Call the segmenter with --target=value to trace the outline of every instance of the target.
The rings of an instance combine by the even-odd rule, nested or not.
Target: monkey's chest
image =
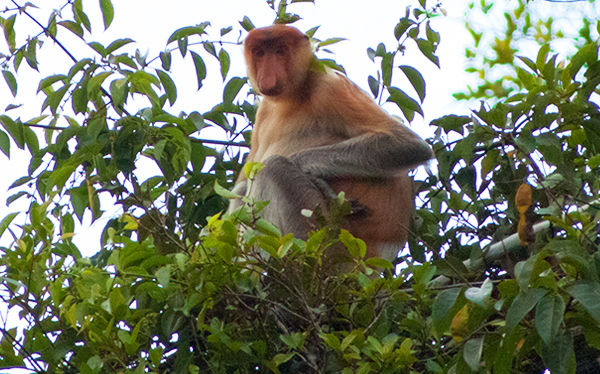
[[[270,139],[259,139],[259,144],[256,150],[255,156],[252,161],[264,161],[270,157],[276,155],[288,157],[298,152],[312,148],[333,144],[343,140],[333,135],[329,134],[326,136],[302,135],[295,132],[291,132],[286,134],[273,135]]]
[[[252,147],[255,147],[255,158],[251,161],[264,161],[271,156],[276,155],[284,156],[288,157],[298,152],[312,148],[334,144],[348,139],[349,137],[346,131],[339,130],[334,121],[311,120],[294,118],[288,118],[277,123],[266,121],[261,124],[259,129],[257,138],[253,140]]]

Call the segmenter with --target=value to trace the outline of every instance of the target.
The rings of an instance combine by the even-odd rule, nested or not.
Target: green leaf
[[[161,52],[159,56],[160,57],[163,69],[167,71],[170,71],[171,63],[171,51],[167,50],[165,52]]]
[[[186,121],[192,125],[196,132],[208,126],[204,120],[204,117],[199,113],[195,111],[191,113],[190,113],[186,119]],[[193,132],[192,130],[190,133]]]
[[[102,13],[104,24],[105,30],[109,27],[113,20],[114,16],[114,9],[111,0],[100,0],[100,5]]]
[[[228,73],[230,66],[230,59],[229,55],[225,49],[221,49],[219,52],[219,58],[221,69],[221,73],[223,81],[225,81],[225,79]]]
[[[223,95],[223,103],[232,103],[236,96],[237,96],[241,89],[248,80],[245,78],[233,77],[227,84],[224,90]]]
[[[385,86],[388,87],[391,85],[392,74],[393,72],[392,70],[394,55],[386,52],[382,56],[381,65],[382,79]]]
[[[218,59],[218,58],[214,44],[215,43],[208,42],[204,42],[203,45],[204,49],[210,54],[216,58]]]
[[[35,37],[28,42],[27,47],[25,51],[25,57],[28,64],[31,68],[37,71],[38,69],[38,64],[36,55],[38,43],[38,41]]]
[[[328,334],[323,333],[319,333],[319,337],[331,348],[336,351],[340,351],[341,345],[340,341],[336,335],[330,333]]]
[[[169,75],[165,72],[157,69],[157,73],[165,91],[171,107],[175,102],[177,98],[177,90],[176,86],[174,82]]]
[[[515,277],[519,285],[520,289],[524,291],[528,289],[534,275],[534,268],[536,264],[540,258],[540,254],[535,254],[525,261],[521,261],[516,264],[514,269],[515,273]]]
[[[470,339],[465,343],[463,351],[463,357],[465,361],[475,373],[479,368],[483,349],[484,339],[482,338],[473,338],[475,339]]]
[[[90,32],[91,32],[91,23],[88,17],[83,10],[82,1],[83,0],[76,0],[71,4],[73,4],[72,8],[75,16],[76,21],[80,24],[83,24],[86,29]]]
[[[68,191],[71,200],[71,204],[73,207],[74,212],[81,222],[86,208],[89,207],[89,201],[88,195],[89,197],[87,186],[82,186],[80,187],[73,188]]]
[[[452,278],[461,278],[470,272],[465,265],[460,259],[455,256],[450,255],[446,255],[445,257],[435,262],[435,264],[438,270],[438,273]]]
[[[88,98],[87,91],[87,81],[90,79],[83,78],[87,80],[81,82],[79,86],[73,91],[72,98],[72,108],[75,113],[86,113],[87,111]]]
[[[23,131],[24,133],[25,144],[26,144],[28,148],[31,155],[36,155],[39,150],[39,141],[35,132],[29,127],[24,127]]]
[[[565,303],[562,297],[555,293],[548,293],[540,300],[536,308],[536,318],[535,322],[538,333],[542,339],[546,344],[550,344],[556,335],[562,323],[565,309]]]
[[[48,179],[49,186],[56,186],[61,191],[66,182],[71,176],[75,171],[79,165],[72,163],[67,163],[53,171]],[[87,186],[86,188],[86,196],[87,194]]]
[[[0,149],[9,159],[10,157],[10,141],[9,137],[4,131],[0,130]]]
[[[38,87],[37,91],[38,93],[58,81],[64,81],[67,76],[63,75],[53,75],[48,77],[41,80]]]
[[[4,32],[5,38],[9,47],[10,52],[15,52],[16,49],[15,38],[16,35],[14,29],[14,24],[16,19],[16,15],[12,15],[12,16],[6,19],[0,18],[0,21]]]
[[[109,54],[126,45],[130,43],[134,42],[134,40],[127,38],[125,39],[118,39],[114,41],[107,47],[106,48],[106,53]]]
[[[131,91],[140,93],[146,95],[150,99],[152,103],[158,103],[158,96],[152,87],[152,85],[160,86],[160,80],[156,77],[142,70],[140,70],[128,76],[128,78],[131,83]]]
[[[10,104],[5,108],[5,112],[8,112],[10,110],[19,108],[23,106],[23,104]]]
[[[211,24],[208,22],[203,23],[196,26],[188,27],[184,27],[177,30],[168,38],[167,44],[180,39],[185,38],[191,35],[201,35],[205,34],[205,28]]]
[[[598,58],[598,49],[595,43],[589,43],[584,46],[576,52],[571,59],[571,62],[568,66],[569,72],[571,77],[574,78],[577,74],[583,65],[587,63],[589,67],[596,62]]]
[[[296,355],[296,353],[295,352],[291,352],[286,354],[280,353],[274,356],[274,357],[271,361],[271,362],[274,366],[272,370],[276,368],[282,364],[288,361]]]
[[[203,85],[202,81],[206,78],[206,66],[201,56],[196,53],[192,51],[191,51],[196,71],[197,80],[198,84],[198,91]]]
[[[183,58],[187,54],[188,40],[188,38],[186,37],[177,40],[179,50]]]
[[[351,256],[360,258],[364,258],[366,254],[366,245],[362,239],[356,238],[350,233],[346,230],[342,229],[339,236],[340,241],[346,246]]]
[[[25,191],[22,191],[10,196],[6,199],[6,204],[7,206],[21,197],[25,196],[30,197],[32,196],[27,192]],[[38,189],[39,191],[39,188]]]
[[[159,284],[166,288],[168,287],[171,279],[171,269],[170,265],[167,265],[160,268],[156,271],[156,278]]]
[[[228,199],[232,199],[239,198],[242,197],[238,195],[219,185],[218,180],[215,180],[214,185],[214,190],[218,195]]]
[[[374,77],[373,76],[369,76],[368,79],[368,84],[371,91],[375,99],[376,97],[377,99],[379,92],[379,84],[378,80]]]
[[[409,27],[415,23],[414,21],[410,20],[408,16],[400,19],[399,23],[395,26],[394,33],[395,38],[398,40],[402,37]]]
[[[105,47],[101,44],[97,42],[92,42],[88,43],[88,45],[103,57],[107,57],[107,53]]]
[[[321,59],[317,61],[317,64],[324,72],[326,67],[336,71],[339,71],[345,74],[346,74],[345,70],[342,66],[337,64],[334,60],[328,59]]]
[[[530,59],[526,57],[518,56],[517,56],[520,60],[526,64],[534,73],[538,71],[537,68],[536,64]]]
[[[517,75],[519,79],[523,84],[526,89],[530,91],[534,89],[537,85],[536,79],[535,76],[518,67],[517,68]]]
[[[435,54],[435,47],[432,42],[427,40],[421,39],[416,39],[417,45],[423,55],[429,59],[432,62],[439,68],[439,59]]]
[[[8,70],[3,70],[2,72],[5,80],[8,85],[13,96],[14,97],[16,97],[17,91],[17,82],[13,74]]]
[[[15,213],[11,213],[4,217],[0,223],[0,237],[1,237],[14,219],[15,218],[16,218],[19,213],[17,212]]]
[[[390,96],[386,101],[396,103],[403,113],[409,122],[414,118],[414,112],[417,112],[423,116],[423,112],[421,107],[418,102],[411,98],[403,91],[395,87],[391,87],[389,90]]]
[[[541,348],[541,355],[544,363],[552,374],[575,374],[575,368],[576,364],[575,360],[574,345],[572,332],[568,330],[561,330],[552,343],[553,344],[544,344]]]
[[[108,72],[103,72],[96,75],[90,78],[88,83],[87,86],[87,93],[88,97],[95,97],[95,95],[106,78],[110,76],[113,72],[111,71],[106,71]]]
[[[439,33],[435,32],[431,27],[431,22],[427,20],[426,25],[426,32],[427,40],[432,43],[435,52],[435,50],[439,44],[440,38]]]
[[[556,85],[555,81],[556,81],[555,73],[556,69],[556,59],[559,55],[554,55],[545,65],[543,71],[542,71],[544,79],[546,80],[548,88],[550,89],[554,89]]]
[[[433,324],[438,336],[442,336],[449,328],[455,313],[462,307],[458,301],[462,291],[460,288],[453,288],[451,289],[443,290],[437,295],[433,303],[431,316],[433,321]]]
[[[221,37],[229,33],[233,30],[233,27],[231,26],[225,28],[221,28],[220,33],[220,35]]]
[[[290,334],[282,334],[279,336],[280,340],[286,344],[290,349],[301,349],[304,343],[306,336],[304,333],[294,333]]]
[[[245,15],[243,19],[240,23],[241,26],[248,32],[256,28],[249,18],[246,16]]]
[[[365,259],[365,264],[374,268],[390,269],[394,269],[394,265],[388,260],[381,258],[375,257],[373,257],[366,260]]]
[[[421,102],[423,102],[426,94],[425,85],[425,81],[419,71],[409,66],[404,65],[399,67],[404,73],[419,96]]]
[[[16,122],[9,117],[5,115],[0,115],[0,123],[2,124],[6,131],[12,138],[20,149],[23,149],[25,144],[24,133],[23,129],[24,129],[23,125],[20,121]]]
[[[83,39],[83,30],[80,24],[70,21],[62,21],[57,23],[60,25],[64,27],[80,38]]]
[[[281,237],[281,232],[276,226],[269,222],[261,218],[257,220],[255,224],[256,228],[259,232],[264,234],[267,235],[275,237]]]
[[[546,64],[546,58],[550,50],[550,45],[548,44],[544,44],[540,49],[537,56],[536,61],[536,66],[538,70],[539,71],[543,71]]]
[[[344,38],[329,38],[331,39],[327,39],[318,43],[318,48],[322,47],[335,44],[340,42],[343,41],[348,40]]]
[[[577,284],[567,289],[567,292],[577,300],[588,312],[596,321],[600,323],[600,284],[596,283],[586,283]]]
[[[50,107],[53,114],[56,114],[59,106],[61,102],[68,90],[69,86],[65,85],[57,91],[48,93],[48,95],[45,101],[44,100],[43,108]]]
[[[486,307],[491,295],[493,289],[493,285],[489,278],[486,279],[481,286],[481,288],[473,287],[469,288],[465,291],[465,295],[466,299],[482,307]]]
[[[110,82],[110,93],[112,101],[114,105],[117,109],[121,107],[125,103],[127,96],[128,90],[127,79],[116,79]],[[83,109],[87,107],[87,96],[84,98],[86,102],[79,103],[78,106],[79,109]],[[75,100],[75,96],[73,99]]]
[[[583,274],[584,276],[588,274],[592,260],[590,255],[585,248],[583,248],[579,242],[575,240],[556,240],[549,243],[545,248],[552,250],[556,253],[556,257],[560,263],[565,263],[572,266]]]
[[[513,365],[515,358],[515,351],[519,343],[523,338],[519,331],[517,329],[512,333],[503,334],[501,345],[497,348],[492,357],[494,357],[494,366],[493,374],[510,374],[514,373],[513,369]]]
[[[443,128],[447,132],[454,131],[461,135],[464,135],[464,125],[473,122],[472,118],[468,116],[449,115],[438,118],[432,121],[431,124]]]
[[[530,289],[525,292],[520,292],[515,299],[507,312],[506,319],[506,327],[508,332],[512,331],[517,325],[536,305],[540,299],[548,293],[547,289],[536,288],[534,289]]]

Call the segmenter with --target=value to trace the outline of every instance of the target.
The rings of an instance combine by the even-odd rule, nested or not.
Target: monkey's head
[[[301,88],[307,77],[311,60],[314,56],[309,38],[297,29],[292,27],[277,24],[272,26],[251,30],[244,43],[244,53],[248,70],[249,79],[254,89],[263,95],[272,98],[285,98],[294,95]]]

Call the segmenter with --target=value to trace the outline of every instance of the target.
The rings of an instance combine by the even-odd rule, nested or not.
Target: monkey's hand
[[[358,199],[347,199],[350,204],[351,213],[350,211],[350,217],[359,219],[367,217],[369,213],[369,208],[365,205],[361,204]]]
[[[339,197],[335,192],[330,186],[324,179],[320,178],[307,174],[308,178],[323,195],[326,199],[331,201],[335,200]],[[350,215],[355,218],[365,218],[368,214],[368,207],[360,203],[358,199],[352,198],[346,199],[350,206]]]
[[[331,200],[337,198],[337,194],[333,191],[329,185],[324,179],[309,174],[305,174],[310,181],[315,187],[315,188],[321,192],[326,199]]]

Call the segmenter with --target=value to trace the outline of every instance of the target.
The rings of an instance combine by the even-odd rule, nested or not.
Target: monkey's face
[[[265,96],[273,98],[284,98],[295,94],[306,79],[310,60],[313,55],[308,37],[296,29],[280,25],[276,25],[265,28],[252,30],[245,41],[245,55],[248,68],[248,73],[250,81],[255,90]]]

